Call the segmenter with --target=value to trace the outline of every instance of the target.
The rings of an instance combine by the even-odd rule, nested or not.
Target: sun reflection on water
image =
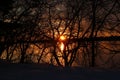
[[[62,51],[63,51],[65,46],[64,45],[63,41],[60,45],[61,52]]]

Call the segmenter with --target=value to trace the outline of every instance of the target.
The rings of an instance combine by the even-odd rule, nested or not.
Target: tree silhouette
[[[0,11],[2,11],[5,13],[5,17],[1,19],[0,23],[1,27],[0,32],[0,53],[1,57],[11,61],[12,62],[20,62],[22,63],[27,62],[28,57],[30,60],[29,61],[40,63],[48,63],[60,66],[69,67],[75,65],[75,64],[83,66],[88,66],[93,67],[98,65],[97,62],[102,62],[106,64],[110,62],[114,62],[114,56],[119,54],[119,47],[116,45],[119,45],[120,36],[119,25],[119,12],[120,9],[119,4],[119,0],[101,0],[103,1],[96,0],[90,1],[92,0],[62,0],[58,1],[40,0],[36,1],[32,0],[26,0],[21,2],[20,0],[16,0],[14,4],[12,10],[9,6],[6,10],[7,10],[7,14],[6,15],[6,11],[2,10],[3,7],[0,8]],[[64,46],[65,47],[61,50],[60,48],[61,42]],[[61,35],[65,37],[65,40],[60,40]],[[107,60],[104,60],[103,57],[108,57]],[[113,61],[109,59],[112,57]],[[108,53],[108,55],[105,54]],[[115,43],[114,45],[112,44]]]
[[[3,12],[3,15],[8,13],[11,8],[12,10],[12,4],[15,2],[12,0],[7,0],[5,1],[0,1],[0,12]]]

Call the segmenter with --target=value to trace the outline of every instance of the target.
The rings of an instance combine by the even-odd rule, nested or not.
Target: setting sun
[[[63,41],[66,39],[65,36],[60,36],[60,40]]]

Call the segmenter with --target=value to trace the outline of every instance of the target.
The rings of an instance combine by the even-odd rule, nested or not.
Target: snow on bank
[[[120,70],[107,70],[103,69],[85,68],[71,68],[73,69],[69,68],[63,69],[59,67],[56,67],[51,65],[41,64],[43,65],[39,64],[0,64],[0,80],[120,80]]]

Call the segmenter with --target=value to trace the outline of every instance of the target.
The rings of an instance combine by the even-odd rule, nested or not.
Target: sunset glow
[[[64,49],[64,43],[61,43],[60,46],[60,50],[63,51]]]
[[[66,39],[64,36],[60,36],[60,40],[63,41]]]
[[[64,42],[66,40],[65,36],[60,36],[59,41],[60,39],[61,44],[60,42],[60,50],[63,51],[65,47]]]

